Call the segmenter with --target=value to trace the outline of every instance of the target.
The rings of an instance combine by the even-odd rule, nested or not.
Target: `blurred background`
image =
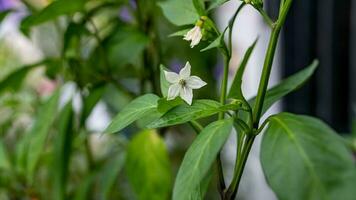
[[[136,187],[127,183],[132,181],[121,168],[130,168],[129,164],[123,164],[122,157],[130,145],[130,141],[140,129],[140,124],[125,129],[121,135],[102,135],[110,120],[133,98],[143,93],[154,92],[158,93],[159,71],[157,67],[162,64],[174,71],[178,71],[188,59],[192,63],[194,73],[216,88],[216,92],[212,92],[211,87],[205,87],[197,93],[197,98],[216,98],[222,71],[223,60],[215,50],[202,53],[198,52],[207,42],[193,49],[180,37],[167,37],[180,29],[171,24],[165,19],[155,1],[89,0],[83,10],[66,11],[66,15],[51,18],[49,13],[41,16],[52,20],[42,19],[36,22],[27,16],[36,15],[52,1],[48,0],[0,0],[0,199],[43,199],[55,191],[51,178],[55,154],[54,146],[60,127],[52,128],[43,143],[42,153],[33,176],[38,185],[28,180],[26,170],[22,170],[18,160],[18,147],[25,135],[31,132],[41,106],[57,89],[61,88],[59,107],[63,108],[70,101],[73,105],[73,126],[71,130],[74,136],[70,144],[71,157],[66,161],[68,169],[64,194],[71,199],[134,199]],[[303,88],[288,96],[269,110],[268,114],[284,111],[310,115],[321,118],[340,133],[350,136],[356,129],[356,12],[356,2],[349,0],[336,1],[332,0],[295,0],[283,31],[280,41],[270,83],[271,86],[309,65],[315,58],[319,59],[320,65],[315,75]],[[232,79],[244,53],[258,36],[259,41],[247,68],[243,86],[245,95],[249,98],[255,96],[269,36],[269,30],[257,12],[249,6],[238,16],[234,31],[233,48],[230,77]],[[256,200],[261,199],[270,200],[277,199],[265,182],[259,161],[259,138],[254,146],[243,176],[239,199]],[[193,139],[191,128],[182,126],[166,131],[170,134],[160,133],[167,147],[171,164],[173,180],[185,151]],[[231,0],[216,10],[211,14],[220,30],[224,29],[241,1]],[[223,156],[226,169],[227,180],[231,180],[236,141],[232,136],[225,146]],[[279,0],[265,0],[265,8],[274,20],[278,12]],[[104,172],[114,164],[118,170],[104,176]],[[213,185],[207,199],[215,199],[217,195]],[[110,185],[105,188],[97,186],[111,178],[118,178],[110,181]],[[32,68],[23,71],[11,78],[11,74],[23,68]],[[250,191],[252,185],[258,189]],[[33,68],[36,62],[40,67]]]

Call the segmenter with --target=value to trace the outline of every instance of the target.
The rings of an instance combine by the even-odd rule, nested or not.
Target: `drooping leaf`
[[[252,53],[257,42],[257,40],[255,40],[255,41],[247,50],[239,67],[232,84],[230,89],[228,97],[242,100],[245,100],[244,96],[242,92],[242,81],[244,72],[250,57]]]
[[[48,134],[56,116],[56,115],[60,93],[61,92],[57,91],[50,97],[50,99],[41,106],[35,121],[32,127],[28,133],[27,132],[24,138],[23,137],[24,143],[24,148],[22,148],[22,155],[25,155],[26,172],[30,182],[34,175],[39,159],[43,152]]]
[[[351,200],[355,198],[356,192],[354,188],[356,184],[356,168],[352,155],[335,131],[319,120],[311,117],[286,113],[282,113],[270,118],[269,126],[264,135],[261,148],[261,160],[263,169],[268,182],[276,194],[279,199],[292,200],[297,200],[301,199],[310,200],[320,199],[331,200],[336,199]]]
[[[68,173],[68,169],[72,148],[73,134],[72,125],[73,111],[72,107],[72,103],[70,100],[65,106],[61,112],[59,118],[58,134],[56,135],[55,144],[55,148],[53,156],[53,173],[54,193],[53,198],[59,200],[66,199],[66,189]]]
[[[130,182],[139,200],[144,200],[148,199],[153,200],[161,200],[169,198],[171,187],[171,175],[169,159],[167,150],[163,141],[154,130],[146,130],[136,135],[132,140],[128,147],[126,164],[125,169]]]
[[[193,3],[193,0],[167,0],[158,4],[161,8],[166,18],[172,23],[178,26],[186,25],[191,24],[195,24],[196,22],[199,18],[200,17]]]
[[[204,195],[206,191],[200,189],[203,180],[207,175],[219,152],[223,146],[230,134],[232,129],[232,120],[228,119],[214,122],[207,126],[197,137],[186,153],[177,175],[176,180],[174,185],[173,196],[173,200],[189,199],[192,200],[200,200],[204,199]]]
[[[42,61],[34,64],[28,65],[27,65],[18,69],[11,73],[2,80],[0,82],[0,94],[4,92],[9,90],[11,91],[15,91],[19,89],[27,75],[34,67],[41,66],[41,65],[46,63],[48,61]]]
[[[311,65],[295,74],[282,81],[282,82],[268,90],[266,94],[266,95],[262,111],[262,114],[266,112],[272,105],[283,97],[292,92],[295,91],[304,85],[311,77],[315,71],[319,63],[316,59]],[[252,98],[254,99],[249,100],[250,105],[252,106],[255,102],[256,98]]]
[[[161,65],[160,68],[160,84],[161,92],[163,96],[163,97],[167,97],[168,93],[168,90],[170,85],[168,81],[167,81],[165,76],[164,71],[169,71],[165,66]]]
[[[108,127],[104,132],[107,133],[113,133],[117,132],[121,130],[135,121],[139,119],[144,117],[151,112],[155,111],[157,108],[157,102],[159,98],[159,97],[153,94],[147,94],[137,98],[130,103],[113,119],[111,123]]]
[[[195,100],[197,101],[193,101],[192,105],[183,104],[176,107],[170,110],[159,119],[153,122],[149,125],[148,124],[148,128],[157,128],[175,125],[184,123],[201,118],[207,117],[218,113],[219,112],[226,111],[230,108],[222,107],[220,103],[212,100]]]
[[[25,30],[31,27],[32,26],[38,25],[45,22],[50,21],[60,16],[70,14],[84,10],[84,6],[86,2],[86,0],[57,0],[47,6],[37,13],[33,13],[35,14],[29,16],[22,21],[21,25],[21,29]]]

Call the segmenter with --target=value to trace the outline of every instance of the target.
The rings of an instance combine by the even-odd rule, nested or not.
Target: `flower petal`
[[[180,96],[186,103],[190,105],[192,104],[193,94],[192,89],[187,87],[183,87],[181,88],[180,89]]]
[[[178,96],[179,96],[180,91],[181,87],[179,84],[174,84],[170,86],[168,90],[167,100],[172,100],[176,98]]]
[[[179,82],[179,78],[180,79],[178,74],[173,72],[164,71],[164,74],[166,79],[169,83],[174,84]]]
[[[200,27],[197,27],[196,31],[194,32],[191,38],[191,45],[190,43],[191,48],[192,48],[198,44],[199,44],[199,43],[202,38],[202,33]]]
[[[191,70],[191,66],[189,62],[187,62],[184,68],[180,70],[182,71],[179,72],[180,79],[184,79],[184,80],[188,78],[189,76],[190,78]]]
[[[187,80],[186,78],[186,83],[187,87],[194,89],[198,89],[208,84],[205,82],[200,78],[196,76],[193,76],[189,77]]]

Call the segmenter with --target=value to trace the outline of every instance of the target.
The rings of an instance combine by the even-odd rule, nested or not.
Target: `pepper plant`
[[[178,26],[193,26],[173,34],[191,42],[190,47],[195,48],[200,48],[200,40],[207,40],[210,44],[201,50],[202,52],[215,48],[219,50],[225,61],[221,82],[220,99],[193,99],[192,89],[198,89],[206,84],[199,77],[189,78],[190,72],[189,62],[178,74],[168,72],[161,68],[161,96],[154,94],[146,94],[137,98],[118,114],[106,131],[106,133],[118,132],[128,125],[141,118],[150,118],[155,112],[155,116],[145,128],[152,129],[160,129],[186,123],[190,124],[196,132],[197,136],[187,151],[181,164],[174,183],[172,199],[176,200],[191,199],[203,199],[214,173],[219,177],[218,187],[221,199],[235,199],[247,159],[256,137],[264,133],[261,148],[261,162],[267,181],[279,199],[352,199],[356,196],[352,187],[356,185],[355,164],[351,152],[334,130],[318,119],[312,117],[287,113],[281,113],[273,115],[262,121],[261,118],[268,108],[284,96],[299,88],[312,76],[318,65],[317,59],[309,66],[270,89],[268,85],[279,37],[293,0],[281,0],[278,18],[272,20],[264,10],[262,0],[243,0],[231,18],[228,25],[222,32],[217,29],[213,21],[209,16],[209,12],[227,1],[221,0],[213,0],[208,2],[197,0],[169,0],[159,4],[164,14],[170,22]],[[232,55],[232,41],[234,24],[239,12],[247,6],[251,6],[259,12],[271,30],[267,51],[264,58],[264,63],[257,94],[253,99],[247,100],[244,96],[241,86],[245,69],[258,39],[246,51],[230,88],[228,88],[228,76],[230,63]],[[232,182],[225,182],[224,171],[220,156],[221,148],[232,132],[237,136],[236,154],[236,160]],[[201,124],[199,119],[211,117],[214,121],[206,125]]]

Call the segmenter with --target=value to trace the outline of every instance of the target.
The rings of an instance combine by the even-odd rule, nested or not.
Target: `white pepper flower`
[[[179,74],[172,72],[164,71],[165,77],[167,81],[171,84],[168,90],[168,93],[167,100],[172,100],[179,96],[187,103],[190,105],[192,104],[193,94],[192,90],[194,89],[198,89],[206,85],[207,83],[201,80],[199,77],[195,76],[190,76],[191,72],[191,66],[189,62],[187,62],[185,66],[179,73]]]
[[[191,41],[191,45],[190,43],[191,48],[192,48],[198,44],[201,40],[203,36],[202,31],[202,29],[203,21],[199,20],[196,24],[191,30],[186,33],[183,39],[189,41]]]

